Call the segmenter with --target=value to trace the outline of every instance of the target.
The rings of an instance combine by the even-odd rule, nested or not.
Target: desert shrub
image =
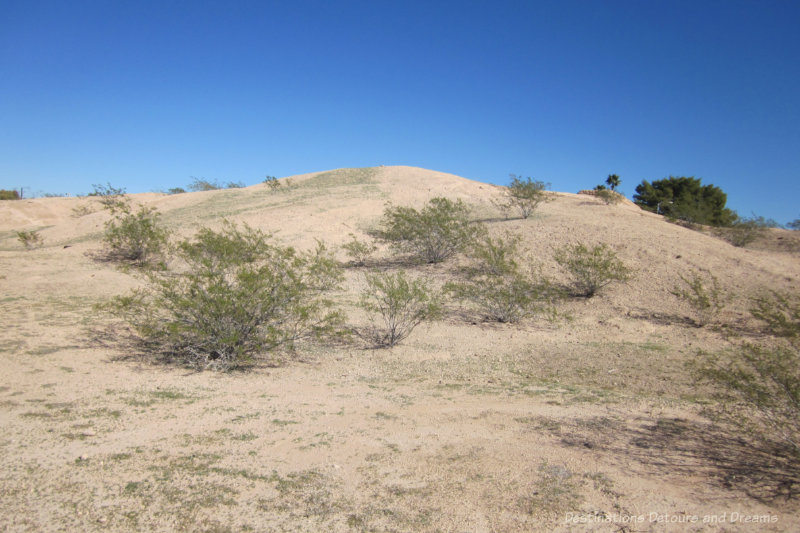
[[[73,208],[71,212],[72,212],[72,216],[78,218],[95,212],[96,210],[93,205],[82,203]]]
[[[607,205],[614,205],[618,204],[622,202],[625,197],[616,191],[604,188],[602,189],[595,189],[595,196],[603,201]]]
[[[245,183],[241,181],[230,181],[225,184],[225,188],[231,189],[242,188],[246,187]]]
[[[517,212],[523,219],[527,219],[539,206],[543,202],[551,201],[555,196],[547,190],[550,184],[537,180],[533,180],[529,177],[524,179],[512,174],[510,183],[504,191],[503,198],[494,203],[506,212]]]
[[[18,231],[16,233],[17,238],[22,245],[27,249],[31,249],[39,247],[43,245],[43,239],[39,233],[35,230],[24,230]]]
[[[10,190],[0,189],[0,200],[20,200],[20,195],[17,190]]]
[[[718,396],[721,401],[716,413],[729,422],[747,430],[747,434],[766,441],[780,441],[789,448],[796,458],[800,458],[800,356],[796,347],[778,346],[760,346],[746,343],[731,354],[701,356],[698,376],[718,386]]]
[[[186,190],[180,187],[175,187],[167,189],[166,193],[170,195],[181,194],[186,193]]]
[[[370,326],[358,332],[362,337],[380,347],[392,347],[406,338],[421,322],[438,318],[442,312],[442,296],[423,280],[407,278],[403,270],[396,273],[374,273],[366,275],[367,288],[361,294],[359,305],[370,314]]]
[[[796,295],[786,295],[776,292],[770,294],[759,296],[753,299],[753,305],[750,310],[753,317],[765,323],[767,331],[773,336],[784,338],[795,344],[800,341],[800,298]]]
[[[552,312],[554,303],[559,293],[551,283],[545,280],[523,272],[517,261],[519,236],[510,236],[505,238],[496,238],[486,237],[475,244],[469,252],[471,264],[462,270],[464,280],[446,283],[445,290],[458,300],[468,303],[490,320],[506,323],[512,323],[548,310]]]
[[[798,218],[786,224],[787,228],[794,230],[800,230],[800,218]]]
[[[364,266],[372,254],[377,250],[377,246],[373,243],[369,243],[358,240],[354,234],[349,234],[352,240],[342,245],[342,249],[344,249],[351,261],[351,265],[356,266]]]
[[[613,282],[626,282],[632,277],[632,270],[623,263],[617,256],[615,251],[605,244],[600,244],[590,248],[581,242],[573,245],[569,245],[557,250],[554,255],[554,259],[565,271],[569,277],[575,294],[589,298],[595,295],[599,290]]]
[[[344,318],[324,294],[338,286],[342,279],[341,269],[321,243],[314,251],[305,253],[271,243],[268,235],[249,227],[239,228],[228,222],[220,232],[204,228],[192,239],[179,243],[178,254],[186,266],[178,273],[151,272],[148,276],[149,286],[145,290],[117,300],[114,311],[131,325],[135,342],[141,352],[162,361],[202,369],[229,370],[249,365],[268,353],[278,350],[293,350],[299,340],[334,335]]]
[[[203,191],[208,191],[221,189],[222,187],[218,182],[200,178],[192,177],[192,181],[187,187],[188,190],[196,192]]]
[[[155,265],[161,260],[167,248],[169,233],[162,225],[160,221],[160,215],[154,208],[142,206],[135,213],[128,202],[119,201],[109,207],[114,217],[105,224],[104,240],[107,247],[105,258],[109,260],[133,264],[138,266]]]
[[[775,228],[780,226],[777,222],[771,219],[767,219],[762,216],[755,216],[748,218],[739,218],[728,227],[724,228],[718,228],[715,233],[736,247],[744,247],[756,240],[762,235],[767,228]]]
[[[109,182],[105,185],[99,184],[93,184],[93,191],[88,196],[97,198],[103,208],[112,210],[120,208],[125,202],[124,196],[125,194],[125,189],[113,187]]]
[[[389,243],[397,250],[412,254],[415,258],[428,263],[439,263],[463,250],[483,232],[483,227],[470,221],[470,209],[461,200],[453,201],[446,198],[438,197],[430,200],[426,206],[420,211],[410,207],[400,207],[390,206],[385,209],[382,221],[382,228],[374,233],[377,238]]]
[[[276,177],[272,176],[266,176],[263,182],[266,186],[267,185],[270,190],[277,190],[280,188],[281,184],[279,180]]]
[[[691,272],[688,276],[679,275],[682,282],[682,286],[677,286],[669,292],[688,304],[694,311],[696,325],[703,326],[715,322],[717,318],[726,305],[728,300],[720,286],[717,278],[710,272],[705,270]]]

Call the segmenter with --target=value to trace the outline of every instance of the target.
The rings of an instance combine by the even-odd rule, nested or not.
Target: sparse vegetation
[[[93,191],[87,196],[96,197],[99,201],[103,208],[111,210],[118,209],[125,204],[124,196],[125,194],[125,189],[113,187],[109,182],[105,185],[99,184],[93,184]]]
[[[72,208],[72,216],[78,218],[92,213],[97,210],[91,205],[86,203],[82,203]]]
[[[377,246],[373,243],[364,242],[357,239],[355,235],[350,233],[351,240],[341,246],[345,251],[351,260],[351,265],[357,267],[364,266],[367,262],[372,254],[377,250]]]
[[[775,337],[784,338],[795,345],[800,339],[800,298],[796,295],[787,295],[774,291],[767,295],[762,295],[753,299],[753,305],[750,310],[752,316],[764,323],[768,332]]]
[[[134,212],[129,202],[118,200],[107,205],[114,217],[106,223],[104,238],[107,248],[105,255],[106,259],[140,266],[151,265],[158,265],[162,260],[167,248],[169,233],[162,225],[160,221],[160,214],[152,207],[140,206],[138,211]]]
[[[16,190],[12,190],[0,189],[0,200],[18,200],[21,198],[19,192]]]
[[[624,196],[615,191],[604,188],[602,189],[596,189],[595,196],[603,201],[607,205],[615,205],[620,203],[624,200]]]
[[[263,182],[266,186],[267,185],[270,190],[277,190],[280,188],[281,184],[276,177],[272,176],[266,176]]]
[[[453,201],[441,196],[430,200],[424,208],[419,211],[411,207],[402,207],[390,206],[385,209],[381,229],[375,232],[376,237],[391,244],[395,249],[412,254],[416,259],[429,263],[439,263],[462,251],[484,231],[483,227],[470,221],[470,209],[461,200]]]
[[[746,430],[748,434],[768,442],[781,441],[796,458],[800,458],[800,358],[796,347],[780,346],[760,346],[752,344],[745,344],[735,350],[733,354],[706,356],[701,360],[700,373],[701,377],[719,386],[718,398],[721,402],[715,412],[724,419]]]
[[[201,369],[231,370],[251,364],[258,358],[279,349],[291,350],[299,340],[334,334],[344,318],[330,300],[324,298],[324,293],[336,287],[341,279],[340,269],[322,244],[313,252],[303,253],[270,243],[268,236],[258,230],[226,224],[220,232],[203,229],[193,239],[179,243],[178,254],[186,266],[182,272],[165,274],[150,273],[148,289],[116,300],[115,312],[132,326],[133,339],[141,352],[164,362],[173,362]]]
[[[606,244],[599,244],[590,248],[582,242],[555,250],[554,260],[563,268],[569,277],[575,294],[588,298],[593,297],[599,290],[613,282],[625,282],[632,278],[632,270],[628,267],[617,257],[616,252]]]
[[[547,191],[551,184],[536,180],[533,180],[529,177],[523,179],[511,173],[511,182],[505,190],[502,200],[495,202],[504,212],[517,212],[523,219],[527,219],[539,206],[542,203],[553,200],[554,194]]]
[[[362,337],[378,346],[392,347],[406,338],[422,322],[438,318],[442,312],[441,296],[427,283],[418,279],[409,279],[402,270],[395,273],[372,273],[366,275],[367,288],[362,292],[360,306],[370,313],[371,325],[359,333]]]
[[[167,189],[167,194],[171,195],[187,193],[185,189],[180,187],[174,187],[172,188]]]
[[[778,223],[771,219],[767,219],[762,216],[754,216],[749,218],[739,218],[728,227],[717,229],[717,234],[736,247],[745,247],[756,240],[763,234],[766,229],[779,227]]]
[[[208,191],[221,189],[222,187],[218,182],[200,178],[192,177],[192,182],[187,186],[188,190],[196,192],[203,191]]]
[[[688,304],[693,310],[695,314],[695,323],[701,327],[715,322],[721,312],[727,304],[728,299],[724,294],[717,277],[707,270],[693,271],[687,276],[679,275],[683,285],[672,288],[671,293]]]
[[[34,230],[23,230],[15,232],[19,242],[28,250],[40,247],[43,245],[44,240],[38,231]]]
[[[519,236],[509,236],[505,238],[496,238],[486,237],[474,245],[470,253],[472,264],[463,270],[464,281],[447,283],[445,290],[459,300],[468,302],[480,313],[491,320],[506,323],[513,323],[525,318],[547,311],[554,312],[553,304],[560,294],[549,281],[523,272],[516,260],[518,254]]]

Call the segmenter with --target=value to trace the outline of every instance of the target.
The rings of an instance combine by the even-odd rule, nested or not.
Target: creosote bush
[[[221,231],[203,229],[192,239],[181,242],[178,247],[178,255],[185,265],[178,273],[148,272],[148,288],[116,301],[114,311],[130,325],[135,343],[142,353],[164,362],[180,364],[199,369],[229,370],[250,365],[258,359],[278,350],[291,351],[299,340],[336,335],[344,317],[324,294],[338,287],[342,279],[341,269],[323,244],[309,253],[271,243],[268,235],[246,226],[241,229],[227,222]]]
[[[529,177],[523,179],[520,177],[512,174],[510,183],[504,192],[503,198],[495,203],[505,212],[517,212],[523,219],[527,219],[539,206],[542,203],[550,201],[554,199],[554,194],[546,191],[551,184],[536,180],[533,180]]]
[[[385,209],[382,221],[382,228],[374,232],[376,238],[389,243],[397,250],[411,254],[417,259],[429,263],[439,263],[463,250],[486,230],[480,225],[470,221],[470,209],[460,200],[454,201],[441,197],[430,199],[426,206],[419,211],[410,207],[389,206]]]
[[[774,291],[768,295],[762,295],[753,299],[753,305],[750,310],[751,315],[764,323],[768,332],[773,336],[783,338],[794,344],[800,344],[800,298],[796,295],[787,295]]]
[[[683,284],[672,289],[671,293],[688,304],[695,313],[695,323],[701,327],[715,322],[728,301],[721,288],[718,279],[708,270],[692,271],[688,276],[679,275]]]
[[[43,245],[43,239],[39,233],[35,230],[24,230],[16,232],[17,238],[22,245],[28,250],[32,249],[37,248]]]
[[[554,259],[565,271],[570,278],[575,294],[588,298],[594,296],[599,290],[613,282],[625,282],[632,278],[632,270],[628,267],[617,257],[616,252],[606,244],[599,244],[590,248],[581,242],[573,245],[569,245],[557,250],[554,255]]]
[[[733,354],[701,355],[699,377],[718,386],[718,396],[721,401],[716,413],[721,418],[746,430],[749,435],[767,442],[781,442],[797,460],[800,456],[800,355],[796,346],[774,346],[746,344],[736,349]]]
[[[107,248],[105,255],[106,259],[141,266],[149,265],[154,266],[162,262],[168,243],[169,233],[162,225],[160,221],[160,214],[152,207],[140,206],[138,210],[134,212],[129,202],[119,199],[105,206],[111,211],[113,218],[107,222],[104,237]]]
[[[775,292],[755,298],[750,311],[753,317],[763,322],[771,339],[764,339],[759,344],[747,343],[728,352],[716,354],[703,354],[693,366],[698,367],[700,378],[717,386],[717,394],[720,402],[713,412],[720,418],[744,430],[749,435],[776,453],[790,457],[793,464],[797,465],[800,458],[800,295]],[[792,495],[792,486],[784,489],[788,497]],[[777,442],[781,449],[773,448]]]
[[[365,265],[373,253],[377,250],[377,246],[373,243],[369,243],[358,240],[354,234],[349,234],[351,240],[341,246],[345,251],[351,260],[351,265],[359,267]]]
[[[402,270],[394,274],[377,272],[366,275],[367,288],[362,292],[359,305],[369,313],[371,322],[369,327],[358,332],[360,336],[379,347],[392,347],[406,338],[420,323],[440,317],[443,309],[441,295],[424,281],[417,279],[409,279]]]
[[[615,205],[621,203],[624,199],[623,195],[613,190],[605,189],[595,189],[595,196],[603,201],[607,205]]]
[[[475,310],[491,320],[506,323],[513,323],[525,318],[548,311],[554,315],[554,302],[560,297],[560,292],[549,281],[533,275],[524,273],[516,260],[520,238],[516,236],[508,236],[504,238],[496,238],[486,237],[474,244],[469,253],[471,264],[462,270],[463,280],[446,284],[445,290],[458,300],[469,303]]]
[[[97,198],[103,208],[111,210],[112,212],[116,209],[118,209],[126,203],[125,197],[125,189],[113,187],[109,182],[105,185],[99,184],[93,184],[93,191],[87,196]]]
[[[17,190],[12,190],[0,189],[0,200],[17,200],[21,199],[20,194]]]

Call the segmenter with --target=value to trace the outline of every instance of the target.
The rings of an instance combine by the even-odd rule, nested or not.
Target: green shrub
[[[397,250],[412,254],[415,258],[428,263],[439,263],[463,250],[484,231],[483,227],[470,221],[470,210],[461,200],[453,201],[446,198],[438,197],[430,200],[426,206],[420,211],[410,207],[398,207],[390,206],[385,209],[382,222],[382,228],[374,233],[377,238],[389,243]]]
[[[167,189],[167,194],[171,195],[180,194],[186,193],[186,190],[180,187],[175,187]]]
[[[88,196],[97,198],[103,208],[111,210],[113,214],[115,209],[120,209],[126,202],[124,197],[125,193],[125,188],[115,188],[109,182],[105,186],[101,184],[93,184],[93,191]]]
[[[553,304],[560,294],[549,281],[541,279],[523,273],[516,260],[518,253],[519,236],[494,239],[487,237],[475,244],[470,251],[471,264],[462,270],[465,280],[446,284],[445,290],[457,299],[470,304],[479,312],[489,319],[497,322],[510,323],[553,309]]]
[[[352,240],[342,245],[342,247],[350,258],[352,266],[364,266],[369,259],[369,258],[377,249],[376,244],[359,241],[354,234],[349,234]]]
[[[43,245],[43,239],[39,233],[35,230],[23,230],[16,232],[17,238],[22,245],[27,249],[37,248]]]
[[[218,182],[205,179],[200,179],[192,176],[192,181],[187,187],[188,190],[197,192],[200,191],[205,191],[218,190],[222,188],[222,187]]]
[[[602,189],[595,189],[595,196],[603,201],[607,205],[615,205],[620,203],[624,200],[624,196],[616,191],[604,188]]]
[[[322,244],[313,252],[303,253],[273,244],[267,235],[246,226],[241,230],[228,222],[220,232],[204,228],[193,238],[178,245],[178,253],[186,267],[179,273],[150,272],[148,289],[117,300],[115,312],[129,323],[134,333],[133,339],[142,353],[163,361],[203,369],[229,370],[249,365],[270,352],[295,349],[295,343],[303,339],[324,337],[336,333],[344,317],[323,294],[337,287],[342,279],[341,270]]]
[[[718,386],[718,396],[721,401],[716,413],[729,422],[746,430],[747,434],[768,442],[779,441],[788,447],[796,458],[800,460],[800,356],[796,347],[762,346],[746,344],[732,354],[722,355],[706,355],[700,359],[698,377]]]
[[[162,259],[167,247],[169,233],[160,223],[160,215],[154,208],[142,206],[135,213],[128,202],[119,201],[109,207],[114,217],[106,223],[104,237],[107,248],[105,255],[106,259],[142,266],[156,264]]]
[[[581,242],[573,245],[568,245],[555,251],[554,260],[565,270],[570,279],[575,294],[589,298],[595,295],[599,290],[613,282],[625,282],[632,278],[632,270],[623,263],[617,256],[615,251],[605,244],[600,244],[590,248]]]
[[[20,200],[20,195],[17,190],[10,190],[0,189],[0,200]]]
[[[769,295],[763,295],[753,299],[753,305],[750,310],[753,317],[765,323],[767,331],[773,336],[784,338],[795,344],[800,340],[800,298],[796,295],[783,295],[777,292],[773,292]]]
[[[264,184],[268,186],[269,189],[274,191],[279,189],[281,185],[280,181],[275,177],[273,176],[266,176],[263,182]]]
[[[727,299],[724,295],[717,278],[708,270],[692,271],[689,276],[679,275],[684,285],[677,286],[669,292],[685,302],[695,311],[695,323],[700,326],[704,326],[714,322],[727,304]]]
[[[529,177],[523,179],[513,174],[511,176],[511,182],[505,190],[502,200],[495,203],[506,212],[513,211],[518,213],[523,219],[527,219],[539,206],[541,203],[550,201],[554,199],[554,195],[546,190],[550,184],[537,180],[533,180]]]
[[[358,332],[362,337],[378,346],[392,347],[406,338],[421,322],[438,318],[442,313],[442,296],[423,281],[416,279],[410,280],[400,271],[395,274],[387,273],[373,273],[366,276],[367,287],[362,293],[359,305],[370,314],[370,327]]]
[[[771,219],[767,219],[762,216],[754,216],[749,218],[741,218],[732,223],[729,227],[723,228],[718,228],[716,231],[717,235],[723,238],[736,247],[745,247],[756,240],[763,235],[766,229],[779,227],[778,223]]]

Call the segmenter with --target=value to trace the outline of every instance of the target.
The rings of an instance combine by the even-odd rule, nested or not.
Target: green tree
[[[726,207],[727,196],[721,189],[713,185],[702,185],[701,180],[693,177],[670,177],[650,183],[646,180],[636,187],[636,192],[633,198],[635,203],[644,209],[673,218],[683,220],[687,222],[717,226],[730,226],[737,218],[736,213]]]
[[[374,232],[375,237],[388,243],[397,250],[408,253],[427,263],[439,263],[463,250],[479,236],[484,230],[482,226],[470,221],[470,208],[460,200],[454,201],[440,196],[430,200],[422,210],[406,207],[389,206],[385,210],[381,224],[382,228]]]
[[[131,326],[134,344],[142,354],[164,362],[181,364],[201,369],[229,370],[251,364],[261,356],[279,349],[292,349],[298,340],[335,334],[344,317],[323,294],[338,286],[342,279],[341,269],[322,244],[312,252],[303,253],[271,243],[268,235],[245,226],[243,230],[229,223],[220,231],[202,229],[193,239],[184,241],[178,247],[178,254],[185,264],[180,272],[151,272],[147,277],[149,284],[145,289],[117,300],[113,310]]]
[[[611,174],[606,178],[606,183],[612,191],[616,191],[617,187],[621,184],[621,180],[619,176],[615,174]]]
[[[511,173],[511,181],[507,188],[505,189],[503,199],[497,202],[498,206],[505,211],[516,211],[523,219],[527,219],[538,207],[541,203],[549,201],[553,199],[553,194],[546,191],[551,184],[536,180],[533,180],[529,177],[524,179]]]

